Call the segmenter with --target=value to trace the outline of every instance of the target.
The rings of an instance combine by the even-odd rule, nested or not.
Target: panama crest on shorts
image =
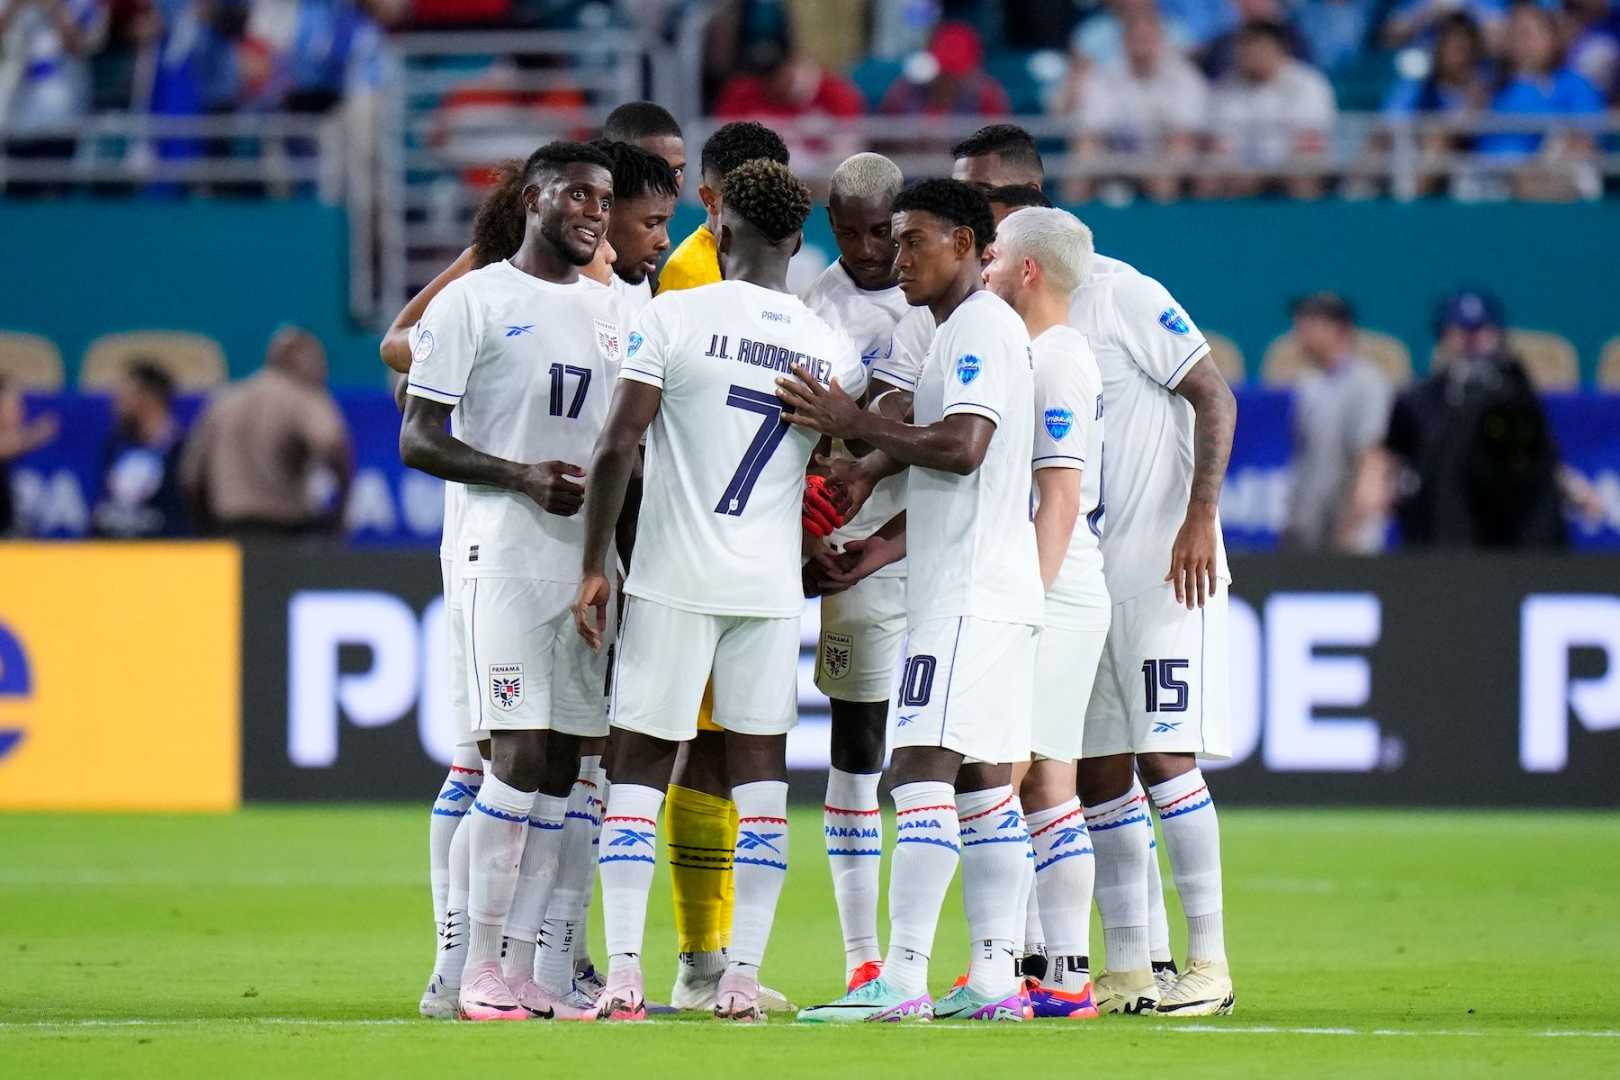
[[[837,680],[843,678],[850,670],[852,658],[853,639],[850,634],[826,632],[822,636],[822,651],[821,662],[823,671],[829,679]]]
[[[489,685],[491,702],[495,707],[504,711],[513,711],[523,704],[524,695],[523,664],[518,664],[491,665],[489,669]]]

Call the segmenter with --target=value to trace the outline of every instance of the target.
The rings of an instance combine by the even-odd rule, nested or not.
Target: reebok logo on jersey
[[[1152,729],[1152,733],[1157,734],[1167,734],[1176,732],[1180,728],[1181,721],[1157,720]]]
[[[918,719],[920,714],[900,714],[897,719],[897,726],[906,726]]]
[[[430,330],[423,329],[420,333],[412,353],[413,362],[423,362],[433,353],[436,343],[434,336]]]
[[[634,357],[638,352],[644,341],[643,334],[633,331],[628,335],[626,353],[627,357]]]
[[[1058,407],[1045,410],[1044,415],[1044,426],[1053,440],[1061,440],[1069,433],[1073,426],[1074,418],[1073,414],[1069,409]]]
[[[964,385],[969,384],[975,380],[981,372],[982,364],[980,358],[973,354],[965,354],[956,362],[956,371],[959,381]]]
[[[524,699],[523,664],[518,664],[490,665],[489,672],[491,701],[494,706],[504,711],[512,711],[519,707]]]
[[[509,338],[533,333],[533,324],[526,324],[524,325],[508,325],[506,328],[505,336]]]
[[[1184,316],[1173,306],[1162,311],[1158,317],[1159,324],[1165,329],[1174,334],[1185,335],[1190,332],[1190,327]]]

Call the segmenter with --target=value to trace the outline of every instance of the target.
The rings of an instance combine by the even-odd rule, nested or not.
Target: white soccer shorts
[[[1108,633],[1107,613],[1105,608],[1099,626],[1087,630],[1048,625],[1042,629],[1038,644],[1035,671],[1031,747],[1033,755],[1057,761],[1070,762],[1082,757],[1087,710]]]
[[[445,643],[449,700],[452,721],[455,727],[457,746],[471,746],[477,743],[471,726],[469,703],[469,675],[466,664],[465,623],[459,584],[453,559],[441,557],[441,570],[443,587],[446,639]]]
[[[785,735],[796,723],[798,657],[800,649],[800,621],[797,616],[784,618],[717,615],[689,611],[632,595],[627,600],[620,633],[617,665],[610,702],[611,726],[670,741],[688,741],[695,738],[700,704],[712,671],[714,698],[713,721],[722,730],[751,735]]]
[[[1228,629],[1228,583],[1222,582],[1203,608],[1189,610],[1177,601],[1169,583],[1115,605],[1102,660],[1085,719],[1083,756],[1088,758],[1131,753],[1176,752],[1221,759],[1230,757]]]
[[[826,596],[820,601],[821,625],[815,686],[830,698],[851,702],[886,702],[892,697],[906,631],[906,579],[900,576],[867,578],[848,590]]]
[[[891,702],[889,746],[933,746],[954,750],[973,762],[1006,763],[1025,761],[1030,755],[1033,688],[1039,628],[1031,625],[990,621],[967,616],[927,620],[909,628],[900,683]]]
[[[515,578],[465,578],[461,584],[468,671],[468,694],[474,729],[481,737],[495,730],[552,730],[587,738],[605,737],[608,732],[606,705],[614,603],[609,603],[609,629],[601,652],[592,651],[576,633],[570,606],[578,589],[575,584]]]

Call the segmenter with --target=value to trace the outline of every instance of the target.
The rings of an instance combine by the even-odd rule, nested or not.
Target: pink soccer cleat
[[[460,991],[458,1003],[460,1019],[471,1021],[529,1020],[532,1014],[520,1004],[500,973],[498,966],[490,965],[467,973]]]

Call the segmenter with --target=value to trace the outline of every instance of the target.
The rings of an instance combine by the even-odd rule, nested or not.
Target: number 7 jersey
[[[864,393],[865,369],[849,337],[814,314],[793,295],[734,280],[658,295],[641,313],[630,332],[619,378],[659,387],[662,405],[648,433],[643,499],[626,593],[678,608],[711,614],[781,618],[798,616],[802,609],[800,520],[806,467],[819,436],[784,421],[775,382],[798,364],[825,382],[833,377],[854,398]]]

